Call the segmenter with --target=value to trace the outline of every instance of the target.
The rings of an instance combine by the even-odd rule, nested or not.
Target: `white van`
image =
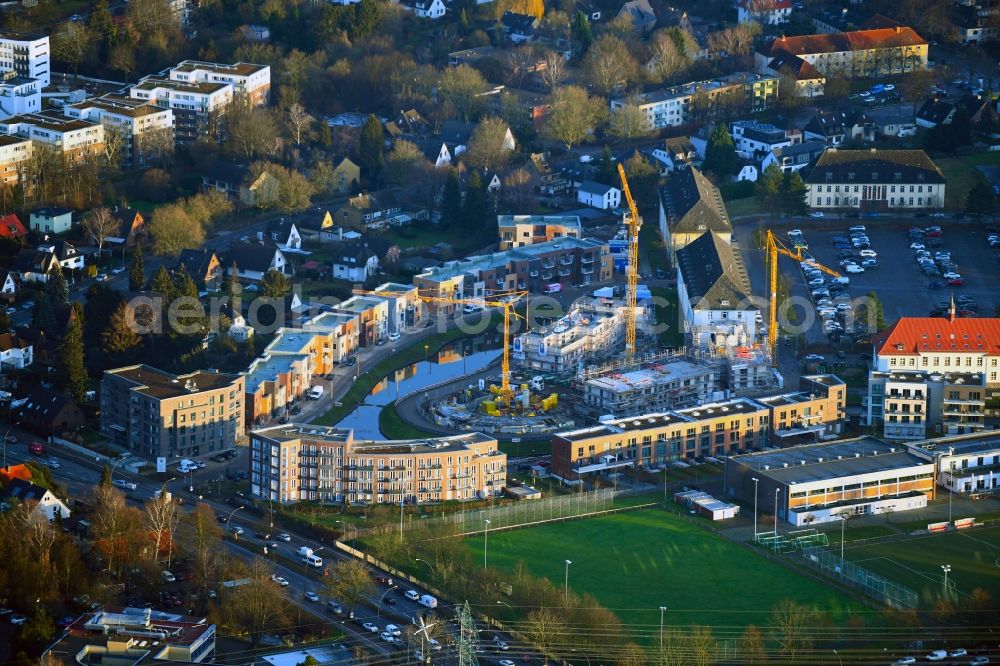
[[[420,599],[420,595],[417,591],[413,590],[406,591],[404,596],[409,600],[413,601],[417,601]]]
[[[543,291],[544,294],[549,294],[561,292],[562,288],[561,283],[554,283],[545,285],[544,284]]]
[[[318,556],[314,554],[310,554],[302,557],[302,563],[316,568],[323,567],[323,560]]]
[[[438,604],[438,600],[433,596],[428,594],[425,594],[420,597],[419,602],[422,605],[428,608],[432,609],[436,608]]]
[[[313,385],[310,389],[307,395],[309,399],[313,400],[317,400],[321,398],[324,393],[325,387],[318,385]]]
[[[176,582],[176,577],[169,571],[165,570],[161,572],[161,580],[165,583],[172,583]]]

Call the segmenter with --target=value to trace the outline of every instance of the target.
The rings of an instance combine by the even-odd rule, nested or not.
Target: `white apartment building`
[[[189,143],[218,132],[222,116],[228,106],[234,99],[234,86],[228,83],[212,82],[191,83],[151,76],[144,78],[129,90],[129,97],[152,103],[159,107],[172,110],[174,117],[174,135],[176,143]]]
[[[1000,486],[1000,437],[995,433],[986,432],[976,434],[928,439],[909,444],[910,450],[917,456],[937,461],[937,484],[955,493],[974,494],[995,492]]]
[[[17,115],[0,121],[0,133],[29,139],[35,142],[53,147],[64,153],[69,159],[74,160],[99,154],[104,150],[104,129],[101,124],[79,119],[68,118],[54,111],[44,111],[37,113]]]
[[[41,85],[39,80],[20,76],[8,71],[0,80],[0,119],[21,114],[37,112],[41,110]]]
[[[122,138],[121,161],[123,165],[138,167],[144,166],[149,159],[162,149],[162,144],[173,144],[174,115],[171,109],[158,107],[144,100],[109,94],[64,107],[65,112],[68,117],[92,121],[102,124],[105,128],[105,135],[109,132],[118,132]]]
[[[270,66],[247,63],[224,64],[189,60],[185,60],[165,72],[166,76],[169,80],[187,83],[219,83],[232,85],[236,95],[245,99],[253,106],[267,106],[271,82]]]
[[[867,211],[887,211],[903,209],[940,208],[944,205],[946,181],[942,172],[923,150],[848,150],[829,148],[823,153],[806,179],[808,205],[815,210],[848,209]]]
[[[18,76],[35,79],[44,87],[50,85],[50,49],[48,36],[37,35],[5,31],[0,33],[0,70],[7,70],[15,72]]]
[[[6,135],[0,134],[0,182],[6,185],[16,184],[19,178],[20,168],[24,161],[30,158],[32,151],[32,143],[30,139],[14,135]]]
[[[776,148],[791,146],[793,142],[792,137],[788,136],[785,130],[768,123],[762,123],[751,120],[740,120],[730,124],[730,133],[733,138],[737,154],[743,158],[750,159],[767,154]]]

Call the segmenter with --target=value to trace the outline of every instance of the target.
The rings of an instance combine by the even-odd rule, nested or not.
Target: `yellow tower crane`
[[[642,223],[629,187],[623,165],[619,162],[618,171],[622,185],[623,192],[629,206],[630,216],[628,227],[628,260],[626,268],[626,298],[625,331],[626,340],[625,345],[626,362],[632,362],[636,349],[636,320],[637,292],[639,268],[639,234]]]
[[[768,344],[772,365],[777,365],[775,354],[777,335],[777,297],[778,255],[780,254],[815,267],[821,271],[837,278],[841,277],[840,273],[828,268],[811,258],[807,258],[803,256],[801,247],[797,247],[793,250],[789,249],[771,230],[766,230],[765,246],[767,267],[769,272],[769,311]]]
[[[510,381],[511,321],[517,318],[524,318],[514,310],[519,301],[528,295],[528,291],[506,291],[492,294],[483,298],[475,297],[434,296],[417,294],[418,299],[426,303],[434,303],[448,305],[475,305],[487,308],[497,307],[502,309],[503,313],[502,373],[500,395],[505,406],[509,408],[512,402],[514,394]],[[352,292],[358,295],[365,295],[385,298],[386,293],[357,289]]]

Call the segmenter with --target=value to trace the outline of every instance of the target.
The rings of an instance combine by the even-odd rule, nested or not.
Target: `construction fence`
[[[830,578],[843,582],[860,590],[865,594],[895,609],[906,610],[917,608],[919,600],[917,593],[911,589],[893,582],[862,567],[848,560],[842,559],[838,553],[833,552],[822,546],[802,547],[799,551],[806,562]]]

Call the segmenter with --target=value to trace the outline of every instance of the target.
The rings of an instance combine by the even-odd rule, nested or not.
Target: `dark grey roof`
[[[68,214],[72,214],[73,210],[68,208],[54,207],[44,207],[35,210],[30,214],[48,218],[51,218]]]
[[[661,201],[667,214],[672,232],[691,233],[702,231],[712,231],[718,233],[732,232],[732,227],[719,190],[699,170],[692,168],[672,173],[666,185],[661,191]]]
[[[79,256],[79,252],[75,246],[64,240],[58,239],[45,244],[51,246],[55,255],[61,262]]]
[[[265,272],[270,269],[277,247],[273,242],[265,241],[261,242],[237,242],[230,249],[227,265],[235,262],[240,271],[249,271]]]
[[[5,499],[16,499],[22,501],[40,501],[48,490],[30,482],[19,478],[12,478],[7,481],[6,485],[0,488],[0,498]]]
[[[336,252],[332,264],[337,265],[351,267],[358,267],[366,265],[369,259],[373,257],[378,258],[378,254],[364,243],[344,243],[336,248]]]
[[[707,232],[677,251],[677,260],[692,308],[704,310],[736,309],[740,302],[751,297],[752,293],[745,267],[739,253],[725,240],[715,233]],[[747,303],[737,309],[752,309]]]
[[[832,112],[819,111],[809,122],[804,129],[808,132],[827,137],[844,133],[850,128],[861,125],[868,125],[872,122],[865,113],[851,109],[843,112]]]
[[[440,133],[443,142],[450,146],[455,145],[467,145],[475,129],[476,124],[455,120],[449,120],[443,123]]]
[[[784,157],[797,156],[803,154],[812,154],[819,155],[826,149],[826,145],[823,141],[817,140],[809,140],[788,146],[780,146],[773,149],[775,156],[780,157]]]
[[[509,33],[521,35],[530,36],[534,34],[536,19],[533,15],[529,15],[521,14],[510,11],[505,11],[502,17],[501,21],[504,27]]]
[[[657,19],[656,15],[648,0],[631,0],[625,2],[618,14],[620,17],[623,13],[631,16],[634,25],[641,28],[649,24],[655,23]]]
[[[934,98],[928,98],[921,106],[916,114],[916,118],[935,125],[943,123],[953,111],[954,107],[952,103]]]
[[[226,183],[238,187],[244,180],[248,172],[248,167],[244,165],[240,165],[220,160],[216,160],[205,172],[203,176],[210,181],[214,181]]]
[[[25,403],[20,406],[18,413],[26,418],[41,421],[48,421],[55,418],[67,405],[73,404],[71,399],[64,394],[51,390],[42,388],[36,390],[28,395]]]
[[[613,189],[617,189],[613,186],[607,185],[600,183],[585,180],[580,183],[578,190],[581,192],[603,196]]]
[[[196,280],[204,277],[208,270],[212,258],[216,256],[212,250],[205,248],[197,249],[184,249],[178,258],[175,269],[179,269],[183,265],[191,276]]]
[[[810,184],[870,183],[875,182],[888,184],[899,183],[916,183],[941,184],[945,183],[945,177],[923,150],[853,150],[827,149],[821,156],[805,181]]]

